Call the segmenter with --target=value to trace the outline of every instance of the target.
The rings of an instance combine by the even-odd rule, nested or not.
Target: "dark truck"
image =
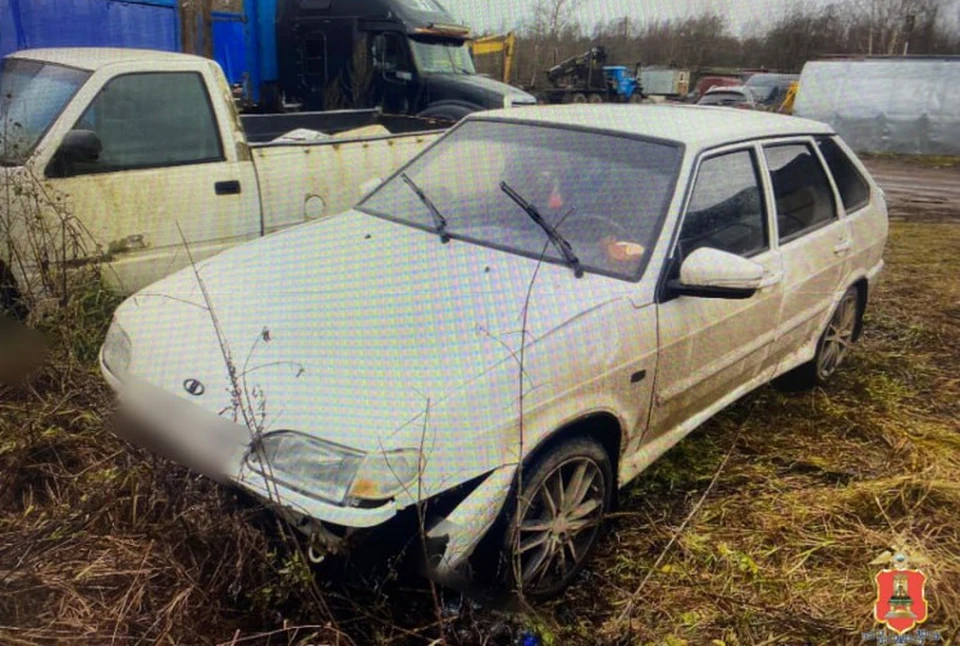
[[[246,112],[274,112],[380,108],[382,112],[457,120],[471,111],[535,103],[535,98],[515,87],[477,75],[467,42],[471,30],[457,23],[437,0],[243,0],[241,12],[204,11],[177,0],[83,0],[35,2],[0,0],[0,57],[21,49],[80,47],[134,48],[201,54],[215,58],[228,78],[239,106]]]
[[[434,0],[276,0],[276,46],[278,85],[282,105],[296,105],[305,110],[378,107],[387,113],[415,115],[456,121],[473,111],[536,104],[533,96],[515,87],[477,74],[468,45],[470,29],[456,22],[442,5]]]

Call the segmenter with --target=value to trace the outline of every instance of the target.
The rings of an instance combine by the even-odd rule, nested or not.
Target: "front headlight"
[[[416,478],[420,472],[419,451],[415,449],[398,450],[367,454],[350,490],[349,497],[357,500],[380,501],[388,500],[406,491],[414,492]]]
[[[128,336],[119,323],[113,322],[108,331],[102,347],[103,363],[110,373],[118,377],[124,375],[129,367],[131,356],[131,343]]]
[[[413,449],[367,454],[292,431],[280,431],[266,434],[260,442],[259,451],[251,451],[247,458],[248,466],[270,480],[312,498],[343,505],[346,499],[379,501],[387,500],[406,490],[417,477],[419,464],[419,452]]]

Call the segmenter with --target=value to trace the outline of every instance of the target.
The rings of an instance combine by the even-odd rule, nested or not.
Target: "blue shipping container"
[[[230,84],[241,84],[244,80],[244,75],[247,70],[247,49],[244,18],[241,14],[222,12],[213,12],[212,17],[212,31],[214,58],[221,66]]]
[[[0,0],[0,56],[25,48],[88,46],[146,48],[178,52],[181,46],[179,9],[175,0]]]

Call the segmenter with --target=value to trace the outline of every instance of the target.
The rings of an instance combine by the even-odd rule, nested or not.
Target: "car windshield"
[[[437,213],[442,214],[445,233],[453,238],[488,246],[524,256],[564,264],[572,264],[542,226],[508,193],[512,191],[530,205],[568,244],[585,271],[636,281],[645,268],[662,219],[673,193],[682,153],[680,145],[589,131],[478,119],[466,122],[405,168],[404,172],[381,186],[357,206],[362,211],[435,232],[439,231]],[[423,200],[407,180],[411,180],[427,199]]]
[[[411,46],[418,70],[422,73],[454,73],[475,74],[476,70],[467,44],[462,41],[431,41],[411,39]]]
[[[57,65],[22,59],[6,58],[0,71],[0,163],[9,166],[22,165],[66,105],[89,76],[87,72]]]

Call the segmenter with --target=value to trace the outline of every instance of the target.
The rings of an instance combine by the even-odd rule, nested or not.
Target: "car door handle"
[[[759,285],[759,289],[764,289],[778,285],[782,281],[783,277],[783,272],[777,272],[764,275]]]
[[[214,185],[216,195],[233,195],[241,193],[241,185],[239,181],[235,180],[226,181],[216,182]]]
[[[838,245],[833,248],[833,252],[838,255],[843,254],[847,252],[852,248],[852,244],[849,240]]]

